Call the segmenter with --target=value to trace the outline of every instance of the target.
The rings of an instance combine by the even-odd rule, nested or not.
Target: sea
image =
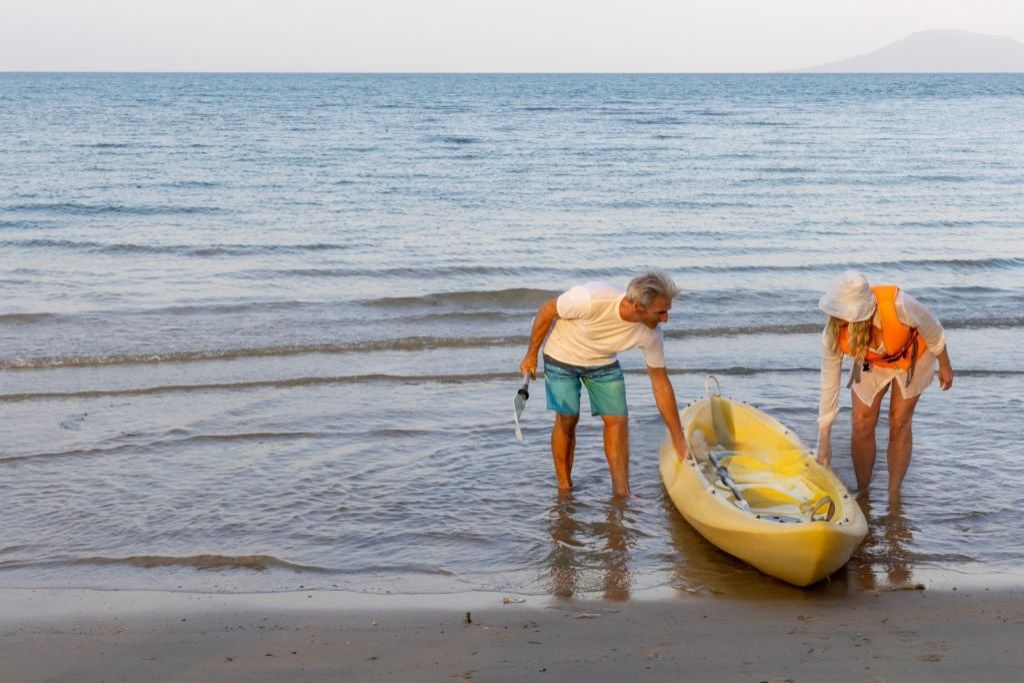
[[[669,595],[836,595],[910,587],[1024,585],[1024,456],[1021,445],[1024,369],[1024,75],[504,75],[3,73],[0,87],[0,588],[79,588],[242,593],[322,590],[416,595],[478,592],[620,600]],[[862,502],[872,530],[844,570],[810,590],[787,587],[713,548],[688,526],[663,491],[656,460],[664,432],[639,350],[622,353],[630,405],[631,498],[612,498],[599,424],[583,404],[571,497],[556,492],[542,377],[531,386],[520,443],[514,437],[513,402],[533,315],[542,302],[579,283],[598,280],[623,286],[646,267],[663,267],[682,288],[665,326],[667,365],[681,406],[702,396],[707,375],[715,374],[725,395],[755,404],[815,447],[823,291],[845,268],[857,268],[875,283],[895,282],[931,309],[945,326],[956,381],[951,391],[927,390],[914,417],[914,450],[901,504],[886,500],[884,409],[874,485]],[[850,486],[848,393],[833,435],[835,471]]]

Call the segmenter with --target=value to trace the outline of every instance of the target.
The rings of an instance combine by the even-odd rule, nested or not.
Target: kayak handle
[[[830,521],[834,514],[836,507],[834,502],[829,496],[825,495],[817,502],[811,512],[811,521]],[[827,504],[827,511],[823,517],[819,517],[818,515],[821,509],[826,506]]]
[[[720,382],[714,374],[709,374],[704,384],[705,391],[705,395],[709,397],[711,396],[710,387],[710,382],[714,382],[716,389],[715,396],[721,396],[721,391]]]

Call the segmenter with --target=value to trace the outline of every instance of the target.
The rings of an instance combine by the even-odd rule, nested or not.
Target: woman
[[[893,386],[889,407],[888,473],[890,499],[897,499],[911,457],[912,443],[911,421],[920,394],[932,383],[938,358],[940,384],[945,391],[952,387],[953,373],[946,347],[946,337],[942,326],[930,311],[895,285],[870,286],[862,274],[852,270],[844,273],[836,285],[820,299],[819,306],[829,317],[822,338],[821,389],[819,411],[818,462],[827,465],[831,462],[831,427],[838,413],[838,398],[843,355],[854,359],[847,387],[852,389],[852,413],[851,452],[859,491],[865,491],[870,483],[876,454],[875,431],[882,401],[889,387]]]

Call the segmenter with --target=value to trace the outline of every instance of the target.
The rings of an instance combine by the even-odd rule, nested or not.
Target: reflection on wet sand
[[[689,525],[675,507],[667,494],[663,494],[664,530],[672,550],[665,558],[672,568],[669,585],[682,595],[719,595],[728,597],[806,599],[839,598],[856,592],[902,588],[912,584],[912,555],[909,550],[914,533],[898,501],[891,502],[883,515],[876,516],[870,498],[863,496],[858,500],[869,523],[869,532],[864,542],[854,553],[848,565],[827,579],[807,588],[798,588],[768,576],[713,546]],[[629,561],[642,535],[634,519],[637,513],[628,500],[613,498],[599,505],[575,499],[571,494],[557,497],[548,512],[550,547],[546,559],[548,592],[556,596],[566,598],[586,593],[601,593],[606,600],[621,601],[629,600],[635,580]]]
[[[858,500],[869,524],[868,536],[850,561],[856,571],[859,587],[864,590],[873,590],[889,587],[903,587],[912,583],[909,547],[913,539],[913,530],[904,514],[902,503],[899,499],[890,499],[886,515],[873,516],[873,506],[869,493],[864,493]]]
[[[632,580],[629,564],[630,551],[635,545],[641,533],[632,525],[630,501],[615,497],[603,505],[598,519],[588,522],[587,517],[592,510],[569,494],[559,496],[549,513],[551,549],[547,559],[550,578],[550,593],[567,598],[579,593],[601,591],[605,600],[622,601],[629,599]]]

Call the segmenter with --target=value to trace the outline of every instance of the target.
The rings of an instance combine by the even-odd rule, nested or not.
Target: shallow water
[[[1020,347],[1024,283],[1024,78],[1017,76],[569,76],[1,75],[0,83],[0,277],[5,295],[0,316],[0,586],[84,586],[237,591],[330,588],[382,592],[502,591],[561,595],[592,591],[617,600],[654,588],[732,592],[774,590],[775,582],[710,547],[684,523],[663,492],[655,459],[663,433],[638,352],[623,355],[630,401],[633,499],[613,501],[595,419],[581,419],[573,497],[561,500],[554,491],[541,386],[536,384],[524,418],[525,445],[512,438],[511,403],[532,314],[540,302],[569,285],[597,277],[622,284],[644,264],[664,266],[684,288],[666,328],[669,367],[681,404],[699,397],[708,370],[720,376],[726,394],[755,404],[812,442],[816,418],[820,290],[845,266],[860,267],[873,281],[899,281],[945,322],[957,378],[953,392],[928,391],[915,418],[915,452],[900,508],[887,508],[883,453],[867,510],[873,530],[846,570],[820,591],[854,590],[915,581],[1019,581],[1024,551],[1019,541],[1024,463],[1017,440],[1024,362]],[[846,415],[834,433],[836,471],[851,483]]]

